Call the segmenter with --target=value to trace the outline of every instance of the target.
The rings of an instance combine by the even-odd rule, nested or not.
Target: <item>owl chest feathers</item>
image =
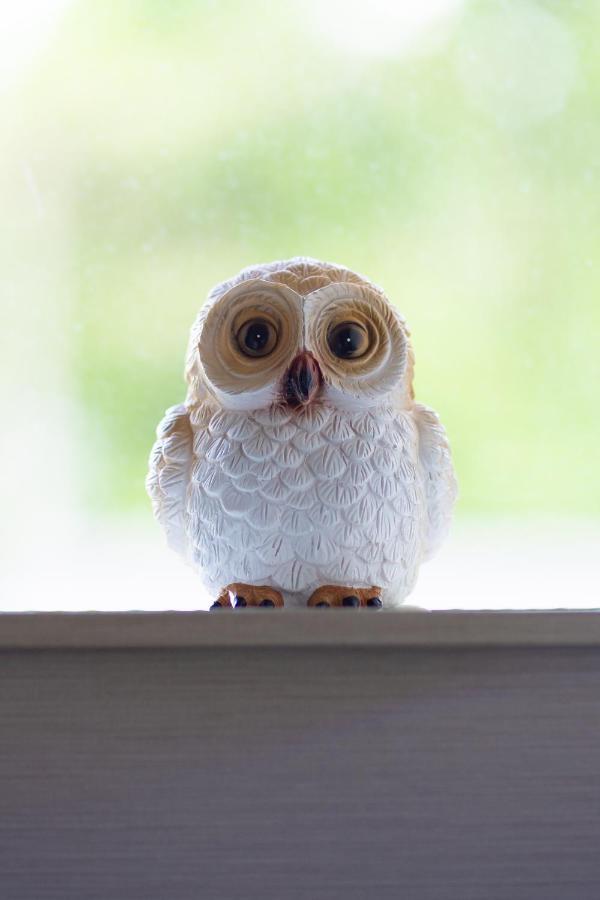
[[[299,411],[277,406],[251,413],[222,410],[203,404],[191,412],[194,455],[186,501],[186,528],[190,557],[211,591],[233,580],[276,586],[292,598],[327,583],[361,586],[378,585],[401,596],[409,591],[416,576],[422,540],[424,498],[418,463],[418,436],[411,412],[397,412],[388,406],[349,414],[321,403]]]

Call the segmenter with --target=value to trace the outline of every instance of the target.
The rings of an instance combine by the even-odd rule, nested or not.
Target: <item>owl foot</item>
[[[374,586],[370,588],[353,588],[330,585],[325,585],[314,591],[308,601],[308,607],[345,607],[354,608],[365,607],[377,609],[382,608],[381,589]]]
[[[211,610],[226,608],[262,607],[266,608],[283,607],[283,599],[280,592],[268,586],[253,586],[242,583],[231,583],[220,592],[216,602],[211,605]]]

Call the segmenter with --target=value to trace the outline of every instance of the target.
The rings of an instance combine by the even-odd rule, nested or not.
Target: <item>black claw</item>
[[[378,597],[374,597],[367,600],[367,606],[370,607],[377,608],[381,608],[383,604],[382,605],[382,600]]]
[[[221,602],[216,601],[210,606],[210,610],[218,610],[223,608],[220,603]]]
[[[274,601],[270,599],[264,599],[260,602],[259,606],[264,607],[274,607],[275,605]]]
[[[246,607],[247,603],[246,599],[242,596],[240,596],[236,595],[234,599],[234,604],[236,608],[241,607]]]
[[[327,608],[331,605],[326,601],[321,601],[317,603],[316,602],[315,607],[323,607]]]
[[[343,607],[360,607],[360,600],[358,596],[354,595],[343,597],[342,602]]]

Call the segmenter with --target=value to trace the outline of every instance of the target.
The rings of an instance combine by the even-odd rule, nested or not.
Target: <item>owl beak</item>
[[[286,403],[293,408],[304,407],[311,403],[319,394],[323,380],[321,371],[317,360],[307,351],[302,351],[293,360],[284,377],[283,386],[283,396]]]

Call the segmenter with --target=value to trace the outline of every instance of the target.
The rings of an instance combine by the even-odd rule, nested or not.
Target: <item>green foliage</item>
[[[38,69],[15,94],[16,154],[34,145],[30,163],[51,197],[54,227],[62,234],[67,273],[60,315],[78,324],[65,347],[71,390],[93,440],[82,444],[86,505],[123,510],[146,502],[142,483],[154,428],[165,407],[183,399],[182,366],[188,327],[210,286],[249,264],[301,253],[342,262],[379,282],[409,320],[416,346],[418,397],[438,409],[451,437],[459,474],[462,510],[492,513],[521,511],[596,512],[600,503],[598,384],[600,176],[600,73],[594,41],[600,14],[595,4],[470,4],[436,39],[402,55],[366,58],[342,48],[318,33],[301,4],[166,2],[95,3],[81,0],[68,13]],[[562,82],[547,89],[531,33],[533,71],[517,67],[517,83],[509,85],[512,62],[502,29],[489,54],[498,79],[480,56],[489,38],[486,16],[520,17],[523,13],[551,18],[547,39],[565,56]]]

